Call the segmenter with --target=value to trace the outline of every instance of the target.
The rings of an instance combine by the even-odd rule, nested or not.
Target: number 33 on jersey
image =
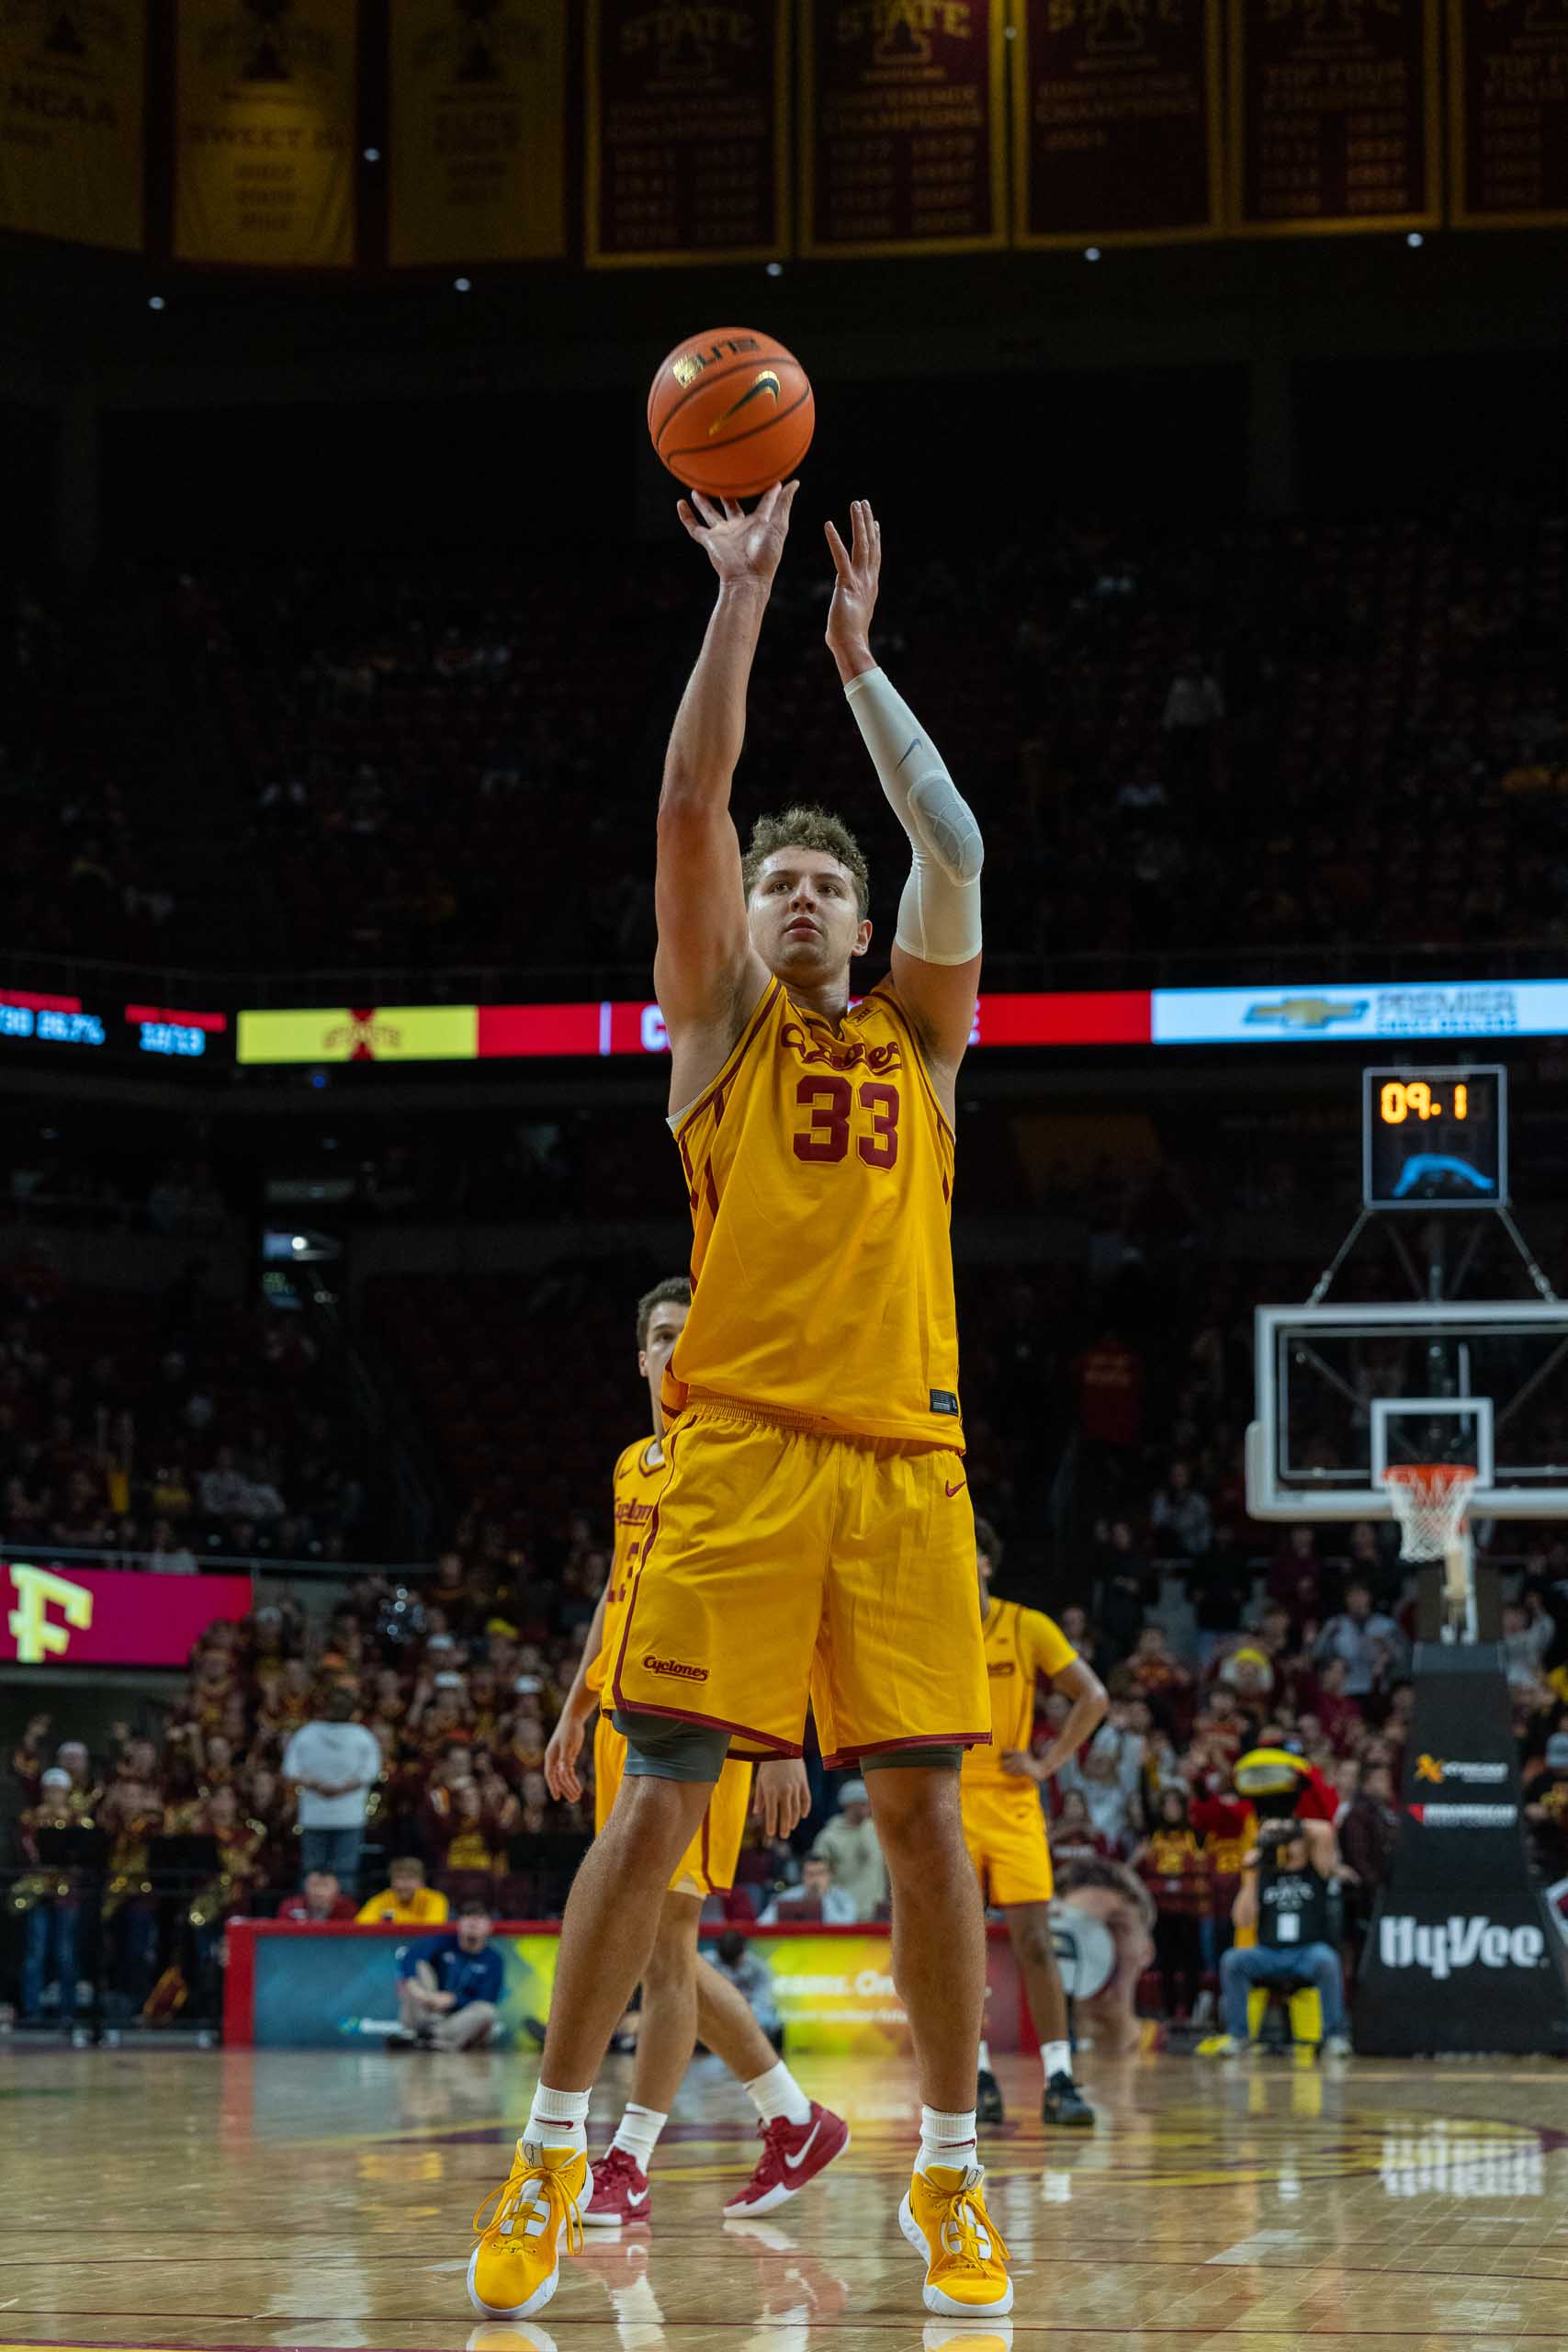
[[[795,1005],[774,978],[714,1085],[672,1123],[694,1215],[693,1308],[663,1380],[666,1413],[678,1413],[690,1399],[725,1398],[801,1418],[813,1428],[961,1448],[956,1331],[949,1240],[954,1141],[891,982],[886,980],[835,1027],[821,1015]]]

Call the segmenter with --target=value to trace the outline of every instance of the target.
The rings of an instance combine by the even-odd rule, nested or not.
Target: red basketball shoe
[[[790,2200],[850,2146],[850,2132],[843,2120],[814,2100],[807,2122],[796,2125],[780,2118],[760,2125],[762,2150],[750,2180],[723,2209],[727,2218],[759,2218]]]
[[[648,2222],[649,2217],[650,2197],[649,2178],[628,2152],[614,2145],[592,2167],[592,2204],[582,2212],[583,2223],[597,2229]]]

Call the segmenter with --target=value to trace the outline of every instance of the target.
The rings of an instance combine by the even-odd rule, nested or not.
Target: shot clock
[[[1502,1066],[1436,1066],[1425,1069],[1368,1069],[1363,1071],[1363,1197],[1366,1207],[1378,1209],[1491,1208],[1507,1202],[1506,1076]]]

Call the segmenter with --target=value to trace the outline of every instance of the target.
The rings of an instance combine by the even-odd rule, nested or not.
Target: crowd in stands
[[[1568,819],[1568,707],[1562,662],[1568,520],[1494,499],[1441,518],[1129,527],[1043,516],[1029,539],[977,560],[913,551],[891,564],[878,641],[890,667],[920,678],[921,712],[1006,855],[987,864],[987,954],[1098,970],[1220,944],[1255,974],[1273,952],[1360,944],[1561,945]],[[599,560],[563,552],[217,571],[198,582],[120,581],[85,605],[13,591],[0,628],[0,789],[9,848],[0,895],[9,934],[37,949],[173,959],[283,967],[647,968],[651,944],[651,810],[664,736],[699,634],[709,582],[683,540]],[[800,775],[866,831],[880,919],[897,894],[886,819],[818,640],[828,587],[808,548],[782,575],[753,688],[740,816],[798,794]],[[203,797],[225,814],[202,839],[167,840],[167,798],[128,779],[197,741],[209,769]],[[206,892],[190,861],[223,856],[223,889]],[[592,875],[591,891],[555,888],[563,863]],[[62,691],[83,673],[107,682],[93,697]]]
[[[0,1328],[0,1543],[34,1555],[78,1549],[141,1556],[164,1573],[195,1573],[198,1555],[262,1560],[342,1557],[364,1525],[366,1499],[341,1384],[295,1317],[213,1296],[205,1262],[195,1258],[164,1295],[65,1289],[45,1261],[11,1272],[12,1313]]]

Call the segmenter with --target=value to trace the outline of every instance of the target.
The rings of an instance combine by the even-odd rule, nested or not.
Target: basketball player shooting
[[[693,1306],[663,1379],[669,1473],[611,1673],[615,1724],[628,1740],[625,1784],[567,1904],[540,2080],[523,2138],[468,2266],[469,2297],[484,2315],[512,2320],[543,2310],[557,2290],[560,2245],[577,2249],[592,2190],[584,2141],[590,2088],[614,2027],[649,1960],[671,1876],[702,1819],[728,1753],[798,1757],[809,1699],[829,1765],[857,1763],[866,1779],[893,1890],[893,1969],[910,2022],[923,2103],[919,2145],[898,2224],[924,2262],[926,2309],[964,2318],[1011,2308],[1006,2249],[986,2212],[974,2113],[985,1963],[983,1917],[958,1804],[963,1753],[990,1736],[990,1703],[975,1585],[976,1539],[964,1465],[950,1236],[955,1079],[971,1032],[980,967],[980,831],[937,751],[870,650],[882,553],[871,505],[855,503],[849,547],[827,526],[836,579],[826,634],[852,712],[911,853],[887,978],[852,1011],[852,967],[870,947],[866,862],[846,825],[820,808],[797,807],[759,823],[743,859],[728,801],[744,736],[747,684],[795,496],[795,483],[768,490],[751,513],[694,494],[679,516],[718,575],[717,599],[669,743],[658,821],[656,989],[671,1043],[671,1114],[694,1216]]]

